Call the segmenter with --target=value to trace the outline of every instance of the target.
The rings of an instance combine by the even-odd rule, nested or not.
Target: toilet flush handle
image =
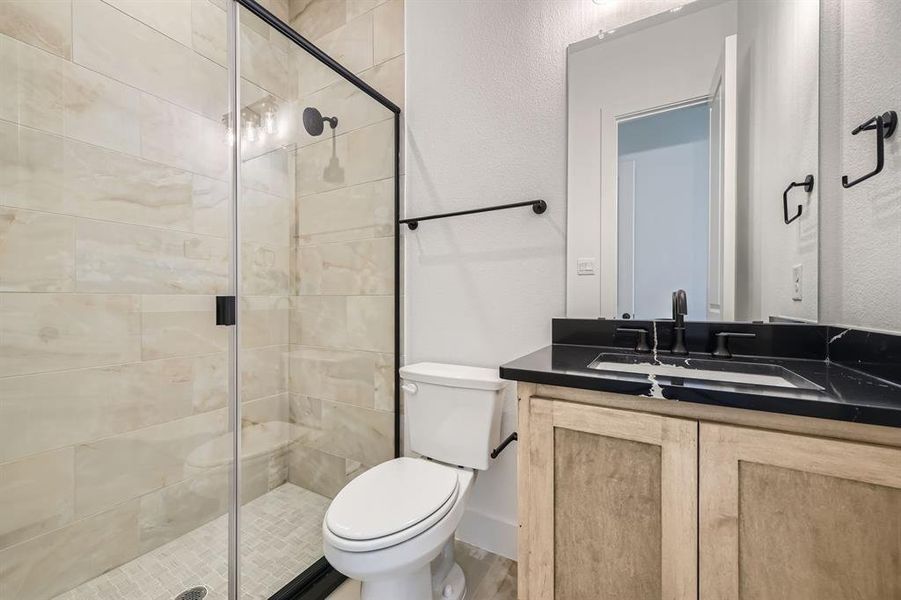
[[[418,387],[413,383],[402,383],[401,388],[405,391],[410,394],[416,394],[418,390]]]

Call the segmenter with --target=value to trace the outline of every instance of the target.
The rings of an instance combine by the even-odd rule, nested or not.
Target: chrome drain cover
[[[201,600],[207,595],[208,591],[207,587],[202,586],[198,586],[189,589],[183,592],[176,596],[174,600]]]

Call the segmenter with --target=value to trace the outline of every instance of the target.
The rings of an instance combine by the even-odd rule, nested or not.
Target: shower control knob
[[[405,383],[401,385],[401,387],[404,391],[410,394],[416,394],[418,390],[418,387],[413,383]]]

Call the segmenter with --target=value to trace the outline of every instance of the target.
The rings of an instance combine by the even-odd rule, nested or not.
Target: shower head
[[[318,136],[322,134],[324,129],[324,123],[328,122],[333,130],[336,128],[338,123],[337,117],[323,117],[320,111],[313,107],[308,107],[303,110],[302,118],[304,127],[308,134],[312,136]]]

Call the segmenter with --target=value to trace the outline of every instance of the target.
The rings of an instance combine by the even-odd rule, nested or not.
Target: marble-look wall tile
[[[275,36],[264,36],[249,28],[243,26],[242,31],[240,51],[242,77],[270,93],[282,99],[290,100],[295,97],[297,89],[297,70],[291,59],[293,55],[288,46],[291,42],[279,34]]]
[[[191,12],[192,44],[195,51],[220,65],[227,66],[227,15],[223,8],[208,0],[191,0]]]
[[[243,348],[253,348],[265,346],[284,345],[289,343],[289,327],[292,308],[292,299],[287,296],[249,296],[245,295],[240,298],[241,316],[241,343]]]
[[[262,0],[261,4],[268,10],[281,20],[287,23],[290,19],[290,0]]]
[[[347,295],[370,294],[383,295],[393,293],[394,249],[393,238],[374,238],[374,239],[340,243],[303,246],[298,249],[298,290],[301,295]]]
[[[346,187],[361,182],[353,182],[348,177],[348,152],[347,148],[348,134],[341,135],[298,148],[295,154],[296,166],[295,171],[296,181],[295,190],[298,197]]]
[[[121,504],[114,509],[74,523],[0,551],[0,579],[4,599],[47,600],[141,554],[138,537],[139,504],[137,500]]]
[[[215,324],[215,298],[211,296],[169,295],[149,295],[142,298],[141,352],[143,360],[151,360],[181,356],[221,353],[228,350],[228,330]]]
[[[328,454],[296,443],[292,448],[289,457],[289,468],[288,481],[303,488],[314,492],[329,498],[334,498],[337,494],[347,483],[346,470],[346,459],[341,457]]]
[[[212,520],[228,511],[229,490],[229,467],[219,467],[143,496],[139,500],[138,534],[141,553],[152,550]],[[227,540],[222,539],[224,551]]]
[[[0,122],[0,182],[3,192],[0,202],[5,205],[77,216],[190,231],[192,216],[192,190],[190,173],[89,144],[32,129]]]
[[[20,43],[17,48],[18,92],[18,114],[20,124],[135,155],[139,154],[140,140],[138,113],[139,91],[112,79],[51,54]]]
[[[77,446],[75,457],[75,505],[77,518],[91,515],[130,499],[183,480],[190,463],[189,455],[199,447],[227,431],[228,421],[226,411],[221,410],[161,424]]]
[[[193,0],[103,0],[107,3],[167,36],[190,48],[192,44],[191,13]]]
[[[394,396],[395,384],[395,366],[394,353],[389,354],[380,354],[377,359],[375,377],[375,385],[374,408],[378,410],[387,411],[395,411],[395,400]]]
[[[373,22],[372,13],[366,13],[318,38],[317,45],[330,56],[353,72],[359,72],[373,65]]]
[[[394,179],[386,179],[308,196],[302,196],[297,199],[298,211],[299,240],[301,244],[336,242],[391,236],[394,231]]]
[[[257,190],[282,198],[294,198],[295,153],[282,150],[272,152],[269,152],[246,161],[242,164],[241,171],[242,184],[246,188]]]
[[[140,358],[140,302],[138,297],[126,295],[46,294],[0,293],[0,376],[7,376],[133,362]]]
[[[84,217],[190,231],[192,215],[192,199],[191,174],[185,171],[72,140],[66,140],[64,156],[65,164],[62,183],[69,208],[64,212]]]
[[[64,147],[63,138],[13,124],[0,121],[0,204],[10,206],[61,213],[65,212],[66,199],[61,179],[58,175],[64,171]]]
[[[0,76],[3,80],[5,93],[0,94],[0,119],[16,123],[18,122],[19,73],[18,42],[14,39],[0,33]]]
[[[373,13],[373,59],[376,64],[403,54],[404,50],[404,0],[390,0],[375,9]]]
[[[76,279],[78,292],[138,293],[155,294],[222,294],[228,289],[229,247],[224,239],[152,228],[114,223],[80,220],[77,225],[76,242]]]
[[[132,18],[100,0],[79,0],[74,3],[73,20],[73,58],[76,63],[213,119],[219,119],[227,110],[228,102],[226,69],[143,23]],[[185,27],[190,24],[185,13]]]
[[[347,300],[347,343],[350,348],[382,352],[392,352],[394,340],[394,296],[349,296]]]
[[[41,292],[74,292],[74,260],[75,222],[69,217],[10,208],[0,207],[0,291]]]
[[[220,121],[206,118],[179,106],[147,94],[141,94],[139,115],[140,135],[140,157],[224,181],[228,181],[228,146],[225,142],[226,129]]]
[[[378,355],[373,353],[298,346],[292,346],[290,355],[289,382],[290,391],[297,394],[314,398],[352,404],[357,406],[373,408],[374,400]]]
[[[284,247],[290,246],[293,234],[294,203],[287,198],[273,195],[251,188],[245,187],[238,201],[240,210],[242,240]]]
[[[240,355],[241,377],[241,398],[242,402],[273,396],[287,392],[288,388],[288,361],[289,349],[287,345],[243,349]]]
[[[347,20],[349,21],[371,10],[384,3],[387,0],[346,0],[347,8]]]
[[[348,136],[347,146],[348,158],[348,178],[350,182],[355,183],[393,178],[395,157],[394,148],[394,119],[388,119],[367,127],[351,132]]]
[[[60,527],[71,521],[74,513],[74,450],[70,447],[53,452],[44,453],[11,463],[0,464],[0,504],[4,507],[0,513],[0,549]]]
[[[247,428],[257,426],[256,433],[262,432],[260,436],[261,440],[250,440],[251,447],[243,450],[244,454],[257,454],[256,449],[262,447],[274,449],[286,446],[291,438],[291,429],[285,425],[289,423],[290,415],[290,398],[288,392],[282,392],[271,396],[259,398],[243,402],[242,407],[242,425],[245,434],[249,434],[251,430]],[[278,424],[271,427],[267,426],[268,422]]]
[[[394,418],[393,414],[338,402],[322,401],[322,427],[323,433],[319,450],[359,462],[368,466],[373,466],[393,458],[394,452]]]
[[[311,429],[321,429],[322,421],[322,401],[318,399],[291,392],[289,399],[289,423],[301,425]]]
[[[231,199],[227,182],[194,174],[192,180],[192,201],[193,231],[199,234],[210,235],[218,237],[230,237],[229,229],[230,209]]]
[[[129,363],[89,369],[79,369],[0,379],[0,462],[56,448],[90,441],[191,415],[194,411],[195,391],[195,362],[191,357],[167,360]]]
[[[348,296],[300,296],[294,298],[294,306],[291,314],[290,333],[290,340],[292,344],[333,348],[346,348],[348,344],[348,318],[347,314]]]
[[[309,40],[315,40],[345,24],[347,12],[346,8],[347,0],[292,0],[290,15],[292,27]]]
[[[295,62],[298,72],[298,97],[304,97],[333,83],[340,80],[340,76],[323,63],[306,52],[295,52],[292,60]]]
[[[291,262],[292,254],[289,247],[243,243],[242,248],[242,275],[241,290],[243,294],[258,295],[286,295],[290,293],[292,284],[291,277],[293,271]]]
[[[405,57],[402,53],[400,56],[390,59],[360,73],[361,78],[380,92],[402,109],[404,108],[405,92]]]
[[[202,413],[226,407],[228,399],[228,357],[226,353],[210,354],[193,358],[193,413]]]
[[[0,33],[10,36],[26,43],[66,58],[71,57],[72,35],[71,29],[72,19],[72,2],[68,0],[47,0],[39,2],[32,0],[4,0],[0,5]]]
[[[339,136],[334,140],[327,140],[299,148],[296,154],[296,192],[299,196],[317,193],[367,182],[392,178],[394,174],[394,126],[393,119],[389,119]]]

